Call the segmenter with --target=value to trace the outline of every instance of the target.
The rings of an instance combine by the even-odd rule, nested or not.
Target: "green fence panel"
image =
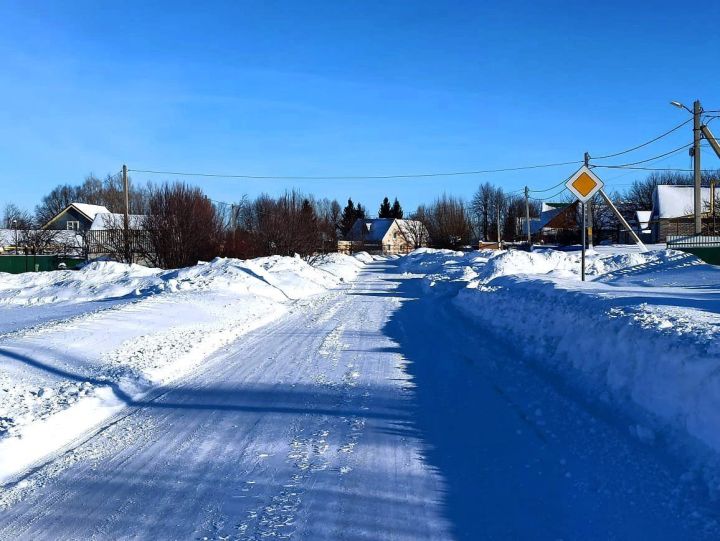
[[[74,268],[83,262],[83,259],[69,258],[63,258],[53,255],[4,255],[0,257],[0,272],[16,274],[28,272],[45,271],[57,270],[60,264],[64,262],[68,269]]]
[[[720,248],[687,248],[684,247],[680,248],[674,248],[695,255],[707,263],[714,265],[720,265]]]

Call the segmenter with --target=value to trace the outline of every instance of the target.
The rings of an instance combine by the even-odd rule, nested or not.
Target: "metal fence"
[[[667,235],[667,244],[668,248],[720,248],[720,236],[698,235]]]
[[[124,250],[125,242],[125,230],[92,230],[87,232],[87,236],[86,241],[88,254],[94,255],[121,252]],[[131,253],[136,254],[147,254],[152,252],[152,245],[150,241],[148,232],[144,230],[128,230],[128,242]]]
[[[667,247],[683,251],[695,255],[707,263],[715,265],[720,265],[720,236],[714,235],[668,235],[667,240]]]

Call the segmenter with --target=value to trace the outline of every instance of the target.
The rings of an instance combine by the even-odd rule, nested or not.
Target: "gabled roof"
[[[367,242],[381,242],[392,225],[395,219],[357,219],[348,234],[348,238],[352,240],[363,240]]]
[[[653,192],[653,204],[652,217],[655,219],[667,219],[685,217],[694,214],[694,186],[686,185],[657,185]],[[702,211],[706,213],[709,206],[710,196],[710,187],[701,188]],[[716,187],[716,198],[720,195],[720,191]]]
[[[541,212],[545,212],[551,210],[558,209],[562,209],[568,206],[569,203],[546,202],[542,202],[541,211]]]
[[[639,225],[642,230],[648,229],[650,220],[651,220],[652,211],[648,211],[644,210],[645,211],[637,211],[636,213],[637,221]]]
[[[421,242],[426,242],[430,239],[427,230],[419,222],[411,220],[393,219],[383,219],[358,219],[346,236],[346,240],[363,241],[370,243],[379,243],[389,240],[385,238],[394,225],[407,242],[417,242],[414,238],[416,235],[417,224],[422,228],[422,237]]]
[[[94,205],[82,203],[73,203],[70,205],[76,209],[90,220],[94,220],[97,214],[102,213],[111,213],[105,206],[98,205]]]
[[[64,209],[45,224],[42,228],[47,228],[50,224],[56,220],[66,212],[72,208],[86,218],[89,222],[93,221],[98,213],[107,213],[111,212],[105,207],[100,205],[94,205],[82,203],[74,203],[76,202],[70,204]]]
[[[571,207],[575,207],[576,203],[543,203],[543,211],[538,219],[531,219],[530,224],[531,233],[534,234],[539,232],[544,228],[548,227],[552,228],[552,221]]]
[[[90,227],[90,230],[104,230],[124,228],[124,215],[119,213],[100,212],[96,214],[94,219]],[[140,230],[144,228],[145,215],[129,215],[129,228],[135,230]]]

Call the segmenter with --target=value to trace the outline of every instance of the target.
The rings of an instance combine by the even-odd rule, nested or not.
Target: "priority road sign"
[[[603,183],[587,166],[583,166],[566,182],[566,187],[576,196],[578,200],[584,203],[591,199],[597,192],[603,188]]]

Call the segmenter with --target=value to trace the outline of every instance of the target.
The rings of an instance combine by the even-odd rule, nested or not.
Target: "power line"
[[[454,176],[484,174],[555,167],[583,163],[577,160],[573,161],[503,168],[468,171],[407,174],[385,175],[348,175],[326,176],[267,176],[255,175],[203,173],[168,171],[135,169],[128,169],[128,171],[138,173],[196,177],[227,178],[233,178],[255,180],[355,180],[378,179],[416,178]]]
[[[623,167],[637,165],[657,160],[658,159],[669,156],[676,153],[686,149],[693,145],[691,144],[685,144],[679,147],[672,150],[656,156],[642,160],[625,164],[618,164],[617,167]],[[598,167],[602,166],[602,164],[592,164]]]
[[[567,189],[568,188],[563,188],[563,189],[555,194],[552,195],[544,198],[530,197],[530,199],[532,199],[536,201],[548,201],[553,199],[564,193]]]
[[[694,169],[670,168],[661,168],[639,167],[624,165],[597,165],[596,167],[600,168],[613,169],[625,169],[634,170],[655,171],[680,172],[692,172]],[[709,170],[705,169],[704,172],[711,172],[714,170]]]
[[[674,132],[680,128],[684,126],[694,119],[690,118],[666,132],[648,141],[634,147],[615,153],[602,156],[592,156],[593,159],[606,159],[618,156],[629,153],[644,147],[653,143],[661,139]]]
[[[570,177],[567,177],[567,178],[557,184],[552,186],[548,188],[535,190],[530,189],[529,191],[535,193],[540,193],[550,191],[557,188],[562,185],[565,184]]]

